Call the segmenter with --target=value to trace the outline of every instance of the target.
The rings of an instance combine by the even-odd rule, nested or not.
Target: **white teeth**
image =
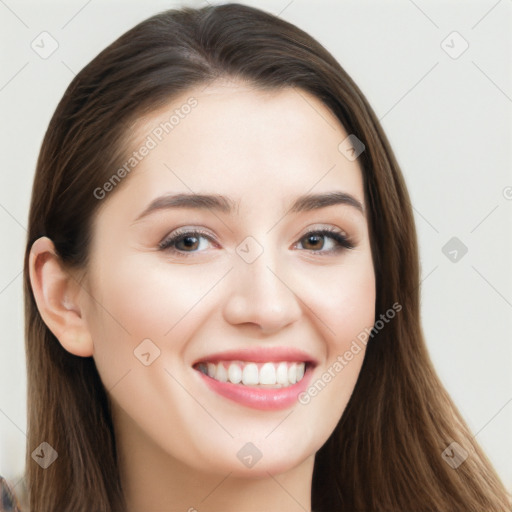
[[[242,379],[242,370],[240,366],[235,363],[231,363],[229,366],[228,371],[228,377],[230,382],[236,384],[240,383]]]
[[[292,384],[296,383],[297,379],[297,368],[295,364],[291,364],[288,370],[288,379],[291,384]]]
[[[276,385],[276,369],[274,364],[269,362],[264,364],[263,365],[260,370],[259,376],[259,380],[260,384],[271,385]]]
[[[226,370],[223,364],[219,364],[217,365],[216,374],[212,376],[217,380],[221,382],[227,382],[228,380],[228,375]]]
[[[304,363],[299,363],[301,364],[297,364],[296,378],[297,382],[301,380],[302,380],[305,371],[305,367]]]
[[[282,385],[286,385],[289,383],[288,376],[288,367],[286,363],[282,362],[278,364],[276,372],[276,379],[277,383]]]
[[[244,366],[242,374],[242,381],[244,385],[256,385],[259,383],[258,374],[258,369],[257,364],[251,363]]]
[[[237,362],[200,363],[198,369],[210,377],[222,382],[227,382],[249,386],[260,386],[286,387],[294,384],[300,381],[304,377],[305,367],[305,362],[295,363],[281,362],[277,363],[269,362],[261,364],[250,362]]]

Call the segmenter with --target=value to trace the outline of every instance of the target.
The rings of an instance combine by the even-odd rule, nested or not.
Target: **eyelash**
[[[299,239],[299,242],[311,236],[325,236],[335,241],[339,247],[325,251],[319,250],[306,250],[321,256],[328,255],[341,252],[345,250],[354,248],[349,238],[336,230],[327,228],[321,228],[323,229],[313,230],[306,233]],[[180,257],[188,257],[195,252],[202,252],[200,251],[182,251],[173,247],[177,242],[188,237],[197,237],[198,234],[206,238],[211,242],[215,242],[208,233],[198,229],[199,230],[185,230],[176,232],[170,237],[166,238],[160,242],[158,246],[161,251],[168,251]]]

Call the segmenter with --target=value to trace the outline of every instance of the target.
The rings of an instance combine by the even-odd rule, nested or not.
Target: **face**
[[[138,123],[132,150],[137,161],[127,176],[104,197],[93,227],[93,238],[86,281],[85,316],[94,344],[94,360],[112,402],[116,432],[133,443],[197,470],[255,476],[286,471],[312,458],[335,428],[353,391],[364,357],[364,347],[353,350],[355,337],[374,323],[375,289],[361,167],[337,148],[348,134],[321,101],[301,90],[264,91],[241,84],[219,83],[189,91]]]

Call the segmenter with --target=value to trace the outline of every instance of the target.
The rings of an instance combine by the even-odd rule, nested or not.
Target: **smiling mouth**
[[[285,388],[293,385],[301,381],[309,364],[308,362],[268,362],[262,363],[239,361],[219,361],[217,362],[201,362],[194,365],[194,369],[217,381],[253,387],[264,388]]]

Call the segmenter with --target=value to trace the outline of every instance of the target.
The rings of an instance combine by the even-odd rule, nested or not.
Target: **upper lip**
[[[227,361],[266,362],[307,362],[313,365],[317,365],[317,360],[307,353],[301,350],[291,347],[257,347],[249,348],[223,351],[201,357],[194,362],[193,366],[199,363]]]

